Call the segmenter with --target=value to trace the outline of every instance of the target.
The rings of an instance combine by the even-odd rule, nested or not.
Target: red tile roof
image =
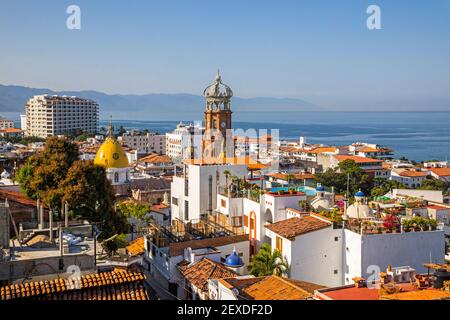
[[[268,277],[250,278],[238,279],[240,278],[222,279],[219,280],[221,284],[230,289],[234,288],[239,290],[239,298],[251,300],[304,300],[312,297],[315,290],[326,288],[316,284],[290,279],[283,278],[275,276],[266,276]]]
[[[79,283],[75,283],[68,279],[57,279],[46,281],[35,282],[16,284],[0,288],[0,300],[28,299],[37,300],[149,300],[148,294],[144,286],[145,275],[139,272],[131,272],[123,270],[113,270],[115,271],[95,274],[82,275]]]
[[[406,170],[399,173],[400,176],[405,177],[425,177],[428,175],[424,172],[418,171]]]
[[[208,279],[217,279],[237,277],[239,275],[226,267],[220,263],[214,261],[207,258],[203,258],[203,259],[196,263],[190,266],[185,266],[179,269],[185,279],[196,287],[204,292],[208,292]]]
[[[29,198],[22,193],[17,191],[5,190],[1,190],[0,188],[0,199],[4,199],[7,198],[9,202],[10,201],[16,202],[27,206],[36,206],[36,201],[32,199]]]
[[[450,176],[450,168],[433,168],[428,170],[439,176],[445,177]]]
[[[346,160],[352,160],[359,164],[368,163],[382,163],[383,161],[381,160],[363,157],[347,155],[335,155],[334,157],[340,162],[342,162]]]
[[[287,239],[292,240],[297,236],[311,232],[319,230],[330,227],[332,224],[311,216],[306,216],[302,218],[296,217],[278,222],[264,226],[269,230]]]

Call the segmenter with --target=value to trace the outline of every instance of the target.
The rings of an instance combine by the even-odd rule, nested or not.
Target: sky
[[[181,93],[201,94],[220,68],[224,82],[230,85],[238,97],[278,97],[299,98],[330,109],[341,110],[355,109],[392,108],[450,109],[450,0],[371,0],[308,0],[229,0],[225,1],[185,0],[39,0],[0,0],[0,84],[25,86],[58,90],[96,90],[112,94]],[[81,30],[70,30],[66,27],[67,7],[74,4],[81,8]],[[381,30],[368,30],[366,8],[373,3],[381,8]]]

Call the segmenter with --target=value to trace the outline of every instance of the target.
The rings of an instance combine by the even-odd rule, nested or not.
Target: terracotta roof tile
[[[383,161],[381,160],[363,157],[347,155],[335,155],[334,157],[340,162],[342,162],[346,160],[352,160],[359,164],[368,163],[382,163]]]
[[[203,259],[196,263],[190,266],[180,270],[185,279],[198,288],[204,292],[208,292],[208,279],[217,279],[237,277],[239,275],[226,267],[220,263],[214,261],[207,258],[203,258]]]
[[[240,278],[222,279],[218,281],[229,289],[237,288],[239,291],[240,298],[252,300],[304,300],[312,297],[315,290],[322,289],[326,287],[312,283],[300,281],[292,279],[288,279],[275,276],[267,276],[267,277],[239,279]]]
[[[399,173],[400,176],[405,177],[425,177],[428,175],[424,172],[418,171],[406,170]]]
[[[265,226],[267,229],[285,238],[292,240],[297,236],[303,234],[326,228],[331,226],[331,224],[317,218],[310,216],[306,216],[302,218],[296,217],[278,222],[271,224]]]
[[[433,168],[428,170],[439,176],[446,177],[446,176],[450,176],[450,168]]]
[[[139,272],[133,272],[121,270],[113,270],[115,271],[95,274],[90,274],[82,276],[79,282],[68,279],[58,279],[5,286],[0,288],[0,300],[24,299],[47,300],[149,300],[148,294],[144,286],[145,275]]]
[[[145,251],[144,245],[145,245],[144,241],[145,241],[144,237],[140,237],[130,242],[126,249],[128,253],[131,257],[138,256],[144,253]]]

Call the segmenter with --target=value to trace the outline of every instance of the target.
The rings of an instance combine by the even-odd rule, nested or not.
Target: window
[[[282,245],[283,241],[282,243],[282,238],[281,238],[277,236],[276,239],[276,249],[280,252],[282,253],[283,246]]]
[[[172,197],[172,204],[178,206],[178,198],[174,197]]]
[[[247,227],[249,226],[249,219],[247,215],[244,215],[244,226]]]
[[[340,240],[338,239],[340,238],[336,237],[334,238],[335,242],[338,242]]]
[[[119,182],[119,173],[115,172],[117,173],[114,173],[114,182],[117,183]]]
[[[336,270],[338,269],[334,270],[334,274],[337,275],[338,274],[338,270]]]

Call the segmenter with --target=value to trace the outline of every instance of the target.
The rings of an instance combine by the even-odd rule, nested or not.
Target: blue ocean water
[[[450,112],[290,112],[250,113],[240,112],[233,115],[233,127],[246,130],[253,128],[257,130],[262,129],[279,129],[279,135],[281,139],[298,140],[300,136],[304,136],[309,143],[322,143],[330,145],[346,145],[359,141],[375,143],[393,148],[397,157],[404,157],[417,161],[433,159],[439,159],[444,160],[450,157]],[[163,133],[173,130],[180,120],[187,122],[201,121],[201,115],[195,116],[188,114],[184,115],[173,115],[175,121],[151,121],[151,119],[138,121],[113,121],[116,126],[123,126],[128,129],[146,129]],[[107,126],[107,121],[100,121],[103,126]]]
[[[233,116],[233,127],[246,130],[253,128],[257,130],[262,129],[279,129],[279,135],[281,139],[298,140],[300,136],[306,137],[307,142],[334,145],[347,145],[354,142],[361,141],[375,143],[393,148],[397,157],[403,156],[416,161],[435,159],[445,160],[450,157],[450,112],[331,112],[327,111],[313,112],[235,112]],[[137,120],[114,120],[116,127],[121,125],[128,129],[146,129],[163,133],[173,130],[180,120],[187,123],[191,122],[202,121],[203,115],[186,112],[185,114],[168,114],[163,116],[159,113],[145,119]],[[133,119],[133,114],[123,116],[114,115],[114,119]],[[18,114],[1,114],[18,121]],[[101,121],[101,126],[107,126],[108,121]],[[157,121],[161,119],[165,121]]]

